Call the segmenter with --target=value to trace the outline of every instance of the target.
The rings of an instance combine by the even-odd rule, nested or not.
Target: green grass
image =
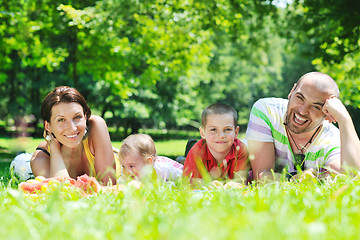
[[[34,151],[38,145],[42,140],[43,139],[36,139],[28,137],[24,138],[7,138],[1,137],[0,140],[0,147],[7,149],[7,151],[14,153],[22,151],[30,152],[34,152]]]
[[[167,185],[147,184],[139,191],[128,186],[122,192],[103,192],[86,198],[71,190],[66,192],[56,191],[50,193],[28,195],[17,190],[17,185],[11,181],[8,170],[9,162],[0,161],[1,174],[0,183],[0,214],[3,220],[0,226],[0,239],[194,239],[358,239],[359,233],[358,227],[360,220],[360,179],[347,176],[339,176],[335,179],[308,181],[302,183],[274,182],[257,186],[248,186],[241,189],[214,189],[204,188],[199,191],[194,191],[186,184]],[[187,141],[156,142],[159,154],[183,154],[186,142]],[[24,150],[28,150],[37,145],[38,139],[23,142]],[[10,139],[0,139],[0,146],[4,147],[4,141],[11,146],[15,143]],[[119,147],[121,143],[115,141],[114,146]]]
[[[8,239],[10,235],[12,239],[159,239],[358,239],[358,225],[360,218],[360,190],[359,181],[347,177],[341,180],[318,183],[309,182],[301,184],[283,182],[273,183],[256,187],[247,187],[243,189],[217,189],[195,192],[188,187],[179,185],[172,188],[168,185],[160,186],[149,184],[137,191],[128,186],[123,192],[115,193],[102,193],[88,197],[82,197],[75,193],[56,192],[29,196],[5,186],[0,187],[0,213],[4,220],[0,226],[0,239]]]

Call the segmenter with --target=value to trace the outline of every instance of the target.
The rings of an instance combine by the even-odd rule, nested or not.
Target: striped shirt
[[[273,142],[275,147],[275,172],[280,172],[285,168],[288,172],[292,172],[296,171],[294,164],[294,155],[291,148],[284,124],[287,109],[288,101],[287,99],[275,98],[264,98],[257,101],[253,106],[250,114],[250,118],[246,134],[246,139],[262,142]],[[307,150],[305,154],[305,169],[313,168],[319,172],[332,161],[340,159],[340,132],[334,125],[325,120],[324,119],[323,125],[318,134],[311,144],[306,148]]]

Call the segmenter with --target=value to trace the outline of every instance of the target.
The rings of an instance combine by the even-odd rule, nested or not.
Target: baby
[[[120,161],[126,173],[130,174],[132,176],[140,179],[150,172],[145,169],[154,169],[157,175],[157,177],[165,181],[174,181],[182,175],[183,169],[183,165],[169,158],[162,156],[157,156],[156,151],[155,145],[153,139],[149,135],[145,134],[134,134],[130,135],[124,140],[120,149],[119,155]]]

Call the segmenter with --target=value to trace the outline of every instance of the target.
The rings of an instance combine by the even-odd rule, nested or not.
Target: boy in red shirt
[[[239,126],[237,126],[237,112],[229,105],[220,103],[216,103],[210,105],[202,111],[200,134],[202,139],[193,146],[186,157],[183,174],[191,179],[204,177],[204,171],[208,173],[212,179],[218,180],[239,178],[246,179],[248,170],[249,168],[247,159],[248,157],[245,144],[238,139]]]

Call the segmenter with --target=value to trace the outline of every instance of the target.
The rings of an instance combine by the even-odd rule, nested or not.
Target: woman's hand
[[[54,154],[59,153],[60,153],[60,149],[61,145],[59,141],[56,138],[53,133],[47,132],[49,131],[44,130],[43,136],[49,147],[51,152],[54,152]]]

